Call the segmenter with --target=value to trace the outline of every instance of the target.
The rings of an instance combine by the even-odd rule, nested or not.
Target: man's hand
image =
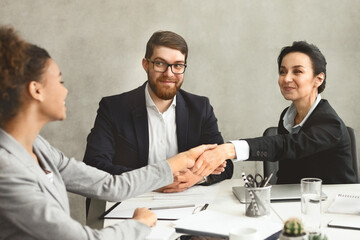
[[[155,190],[155,192],[164,192],[165,189],[170,188],[176,188],[180,183],[181,182],[176,182],[174,181],[173,183],[168,185]]]
[[[230,143],[226,143],[226,144],[219,145],[218,147],[205,151],[198,159],[192,169],[191,169],[194,174],[203,176],[207,176],[213,172],[224,163],[225,160],[231,158],[229,159],[235,158],[235,154],[236,156],[234,145]]]
[[[174,176],[174,183],[157,190],[165,193],[180,192],[184,191],[199,182],[203,180],[203,177],[198,175],[193,174],[189,169],[188,169],[180,171],[177,175]]]
[[[150,210],[146,208],[136,208],[135,212],[134,210],[133,219],[134,219],[150,227],[151,227],[155,226],[157,221],[157,217],[155,213]]]
[[[215,174],[218,175],[225,171],[225,170],[227,163],[225,160],[224,162],[215,169],[211,174]]]

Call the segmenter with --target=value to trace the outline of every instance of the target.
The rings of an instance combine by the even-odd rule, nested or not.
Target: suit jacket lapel
[[[4,148],[8,150],[13,155],[28,169],[39,179],[40,184],[44,186],[46,189],[54,198],[64,209],[64,210],[69,211],[63,203],[63,199],[53,183],[51,183],[46,175],[39,165],[38,166],[30,154],[11,136],[5,132],[0,128],[0,145]]]
[[[47,157],[46,150],[44,153],[43,149],[37,147],[36,142],[35,142],[34,146],[34,150],[37,156],[38,156],[38,160],[41,161],[44,166],[46,170],[52,171],[53,175],[53,182],[50,182],[44,171],[39,168],[36,168],[42,173],[38,175],[41,176],[41,177],[44,183],[45,187],[50,193],[60,204],[66,212],[70,213],[69,201],[68,201],[66,189],[60,174],[57,168],[52,163],[48,155]]]
[[[131,112],[135,130],[135,132],[139,148],[139,157],[141,166],[145,166],[148,164],[149,146],[149,136],[148,123],[146,106],[145,97],[145,91],[146,81],[142,86],[137,89],[139,90],[135,92],[133,100],[133,109]]]
[[[188,150],[186,146],[187,146],[188,126],[189,116],[189,112],[184,99],[180,93],[178,92],[176,96],[176,123],[177,131],[178,149],[179,153]]]

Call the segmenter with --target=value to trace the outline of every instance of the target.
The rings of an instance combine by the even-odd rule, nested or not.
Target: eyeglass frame
[[[167,62],[157,61],[152,61],[151,59],[145,58],[145,59],[153,64],[153,69],[155,72],[164,73],[166,72],[170,65],[171,72],[176,75],[184,74],[186,69],[187,65],[186,63],[182,64],[177,63],[173,64],[165,63]],[[171,69],[173,68],[171,67],[175,65],[180,65],[184,66],[184,69],[182,73],[174,73],[173,69]],[[162,63],[166,65],[166,66],[165,70],[161,72],[162,71],[159,71],[155,70],[155,64],[153,63]]]

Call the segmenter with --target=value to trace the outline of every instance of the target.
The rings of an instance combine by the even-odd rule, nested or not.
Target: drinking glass
[[[321,202],[322,184],[322,180],[318,178],[302,178],[301,181],[301,204],[302,220],[304,224],[305,231],[311,234],[316,234],[320,233],[321,225]]]

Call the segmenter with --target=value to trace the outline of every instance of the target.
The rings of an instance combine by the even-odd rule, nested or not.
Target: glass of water
[[[302,220],[304,224],[305,231],[311,234],[316,234],[320,233],[321,227],[321,204],[322,184],[322,180],[318,178],[302,178],[301,181],[301,204]]]

